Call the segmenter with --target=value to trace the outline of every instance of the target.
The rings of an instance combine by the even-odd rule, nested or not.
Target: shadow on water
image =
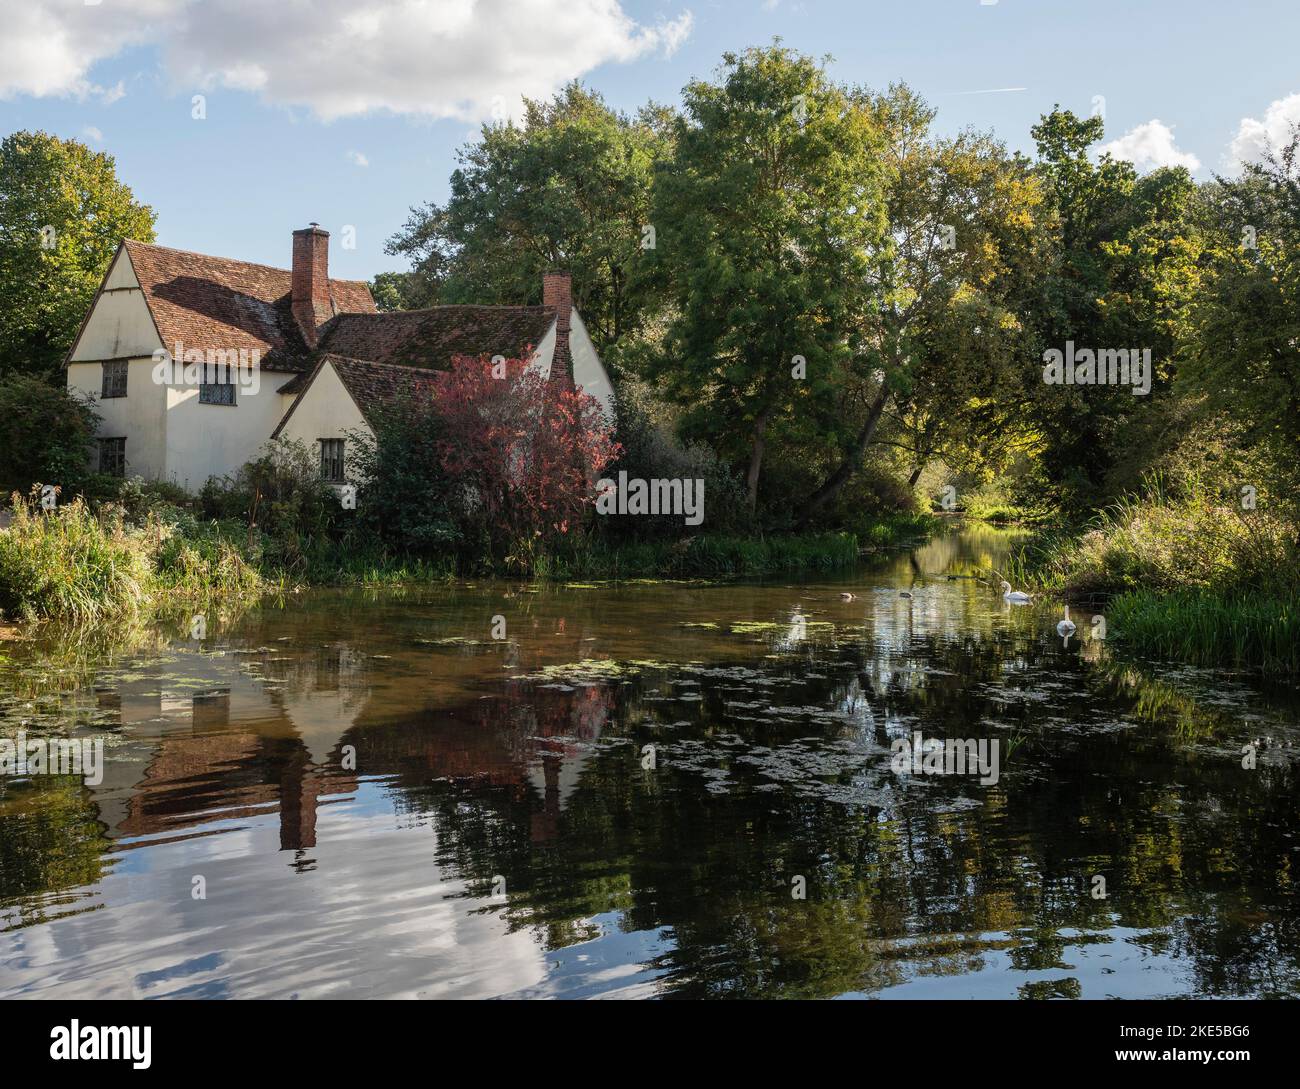
[[[0,995],[59,997],[584,996],[815,996],[998,997],[1293,996],[1300,993],[1295,692],[1270,690],[1244,676],[1112,659],[1091,615],[1065,640],[1052,601],[1017,608],[974,577],[1003,561],[1013,536],[971,526],[838,579],[757,584],[465,585],[394,592],[322,592],[211,625],[202,643],[177,627],[0,645],[0,734],[103,739],[108,757],[100,784],[67,776],[0,776]],[[933,774],[895,754],[919,732],[926,739],[998,742],[996,782],[969,773]]]

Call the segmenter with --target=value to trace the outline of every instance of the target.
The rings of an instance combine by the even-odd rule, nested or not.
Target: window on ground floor
[[[327,482],[338,483],[344,482],[344,457],[345,439],[319,439],[320,455],[321,479]]]
[[[103,372],[102,377],[101,398],[114,398],[127,396],[127,360],[105,362],[102,364]]]
[[[102,438],[98,440],[98,468],[100,473],[118,477],[124,477],[126,465],[125,452],[126,439],[122,436],[112,438]]]
[[[235,386],[231,380],[230,367],[214,364],[205,364],[203,381],[200,386],[199,403],[223,405],[235,405]]]

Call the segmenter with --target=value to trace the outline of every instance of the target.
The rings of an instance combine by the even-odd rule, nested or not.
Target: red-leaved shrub
[[[579,530],[586,508],[594,503],[594,484],[602,469],[618,455],[620,449],[596,398],[549,383],[539,371],[518,358],[495,364],[485,358],[455,357],[451,369],[435,376],[435,399],[445,429],[438,448],[444,471],[464,489],[463,506],[473,534],[489,542],[493,555],[521,568],[532,568],[538,553],[562,536]]]

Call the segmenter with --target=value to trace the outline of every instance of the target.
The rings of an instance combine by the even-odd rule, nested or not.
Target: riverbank
[[[1117,503],[1080,530],[1044,532],[1008,560],[1006,575],[1017,587],[1056,594],[1068,601],[1106,610],[1110,642],[1128,653],[1210,666],[1221,665],[1300,674],[1300,557],[1295,528],[1279,516],[1260,510],[1241,511],[1202,492],[1175,500],[1159,496]]]
[[[235,542],[218,526],[167,524],[151,514],[141,525],[130,525],[120,510],[95,514],[79,499],[49,512],[24,502],[15,503],[12,522],[0,535],[0,615],[9,620],[57,620],[85,622],[130,615],[163,605],[199,604],[211,601],[256,598],[275,585],[275,580],[261,573]]]
[[[1300,676],[1300,593],[1190,590],[1164,593],[1143,590],[1120,594],[1109,602],[1106,612],[1113,642],[1142,655],[1210,667],[1243,667]]]
[[[80,499],[47,512],[31,501],[15,503],[12,525],[0,534],[0,618],[10,621],[56,620],[83,623],[153,611],[256,601],[267,592],[312,586],[434,584],[462,577],[520,576],[544,579],[694,578],[715,580],[849,569],[864,553],[905,546],[928,538],[940,521],[928,515],[898,515],[860,521],[858,533],[734,536],[706,535],[614,545],[598,537],[535,559],[531,571],[504,570],[451,553],[434,557],[395,555],[345,537],[293,548],[233,522],[201,521],[180,510],[165,517],[152,508],[133,520],[121,507],[110,506],[95,512]]]
[[[673,540],[615,543],[592,537],[576,546],[538,557],[531,572],[499,568],[482,561],[468,562],[452,555],[433,560],[380,553],[365,554],[345,547],[322,549],[309,558],[297,581],[312,586],[385,585],[450,581],[459,578],[524,577],[542,580],[660,578],[688,578],[718,580],[771,576],[801,571],[828,572],[851,568],[864,554],[904,547],[926,540],[940,526],[940,520],[920,515],[884,518],[862,524],[866,536],[847,532],[742,536],[705,534]]]

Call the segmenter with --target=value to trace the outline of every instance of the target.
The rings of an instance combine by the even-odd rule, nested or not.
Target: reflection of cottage
[[[359,770],[367,775],[394,773],[411,789],[437,779],[502,789],[517,803],[532,794],[541,805],[532,814],[532,835],[535,840],[550,839],[558,833],[559,818],[596,750],[595,744],[607,724],[615,694],[607,687],[590,687],[567,692],[528,687],[503,698],[486,698],[397,721],[358,725],[346,734],[346,741],[356,745]]]
[[[614,696],[611,688],[592,686],[565,692],[522,685],[503,697],[431,706],[418,691],[408,707],[372,701],[365,659],[340,642],[282,661],[264,654],[202,654],[174,647],[176,682],[157,664],[101,697],[101,710],[116,710],[125,729],[106,766],[103,784],[90,790],[112,836],[148,837],[203,833],[210,824],[277,817],[282,851],[315,848],[318,807],[349,800],[363,778],[394,776],[409,788],[440,780],[504,789],[517,803],[533,797],[532,837],[551,839],[608,720]],[[345,744],[355,751],[355,767],[341,763]]]
[[[102,818],[115,835],[146,836],[175,833],[211,822],[250,818],[278,812],[282,849],[300,850],[315,846],[316,812],[323,796],[345,797],[356,790],[356,778],[339,768],[334,749],[351,722],[346,704],[337,691],[318,693],[330,705],[329,729],[309,714],[300,724],[291,701],[244,668],[245,657],[198,654],[175,648],[187,686],[167,687],[160,667],[147,667],[145,676],[124,682],[114,697],[123,727],[131,727],[107,764],[103,785],[94,791]]]
[[[323,476],[340,481],[346,474],[348,430],[367,431],[375,410],[424,393],[429,370],[445,369],[455,355],[518,356],[531,346],[533,363],[557,381],[574,382],[613,412],[612,386],[572,300],[569,274],[556,272],[543,277],[541,306],[441,306],[419,311],[378,313],[366,283],[328,278],[328,233],[314,225],[293,233],[292,269],[284,270],[127,241],[121,244],[67,357],[67,386],[96,397],[102,421],[97,442],[99,471],[173,481],[195,491],[210,477],[233,473],[272,435],[302,440],[317,449]],[[179,358],[165,367],[162,351]]]

